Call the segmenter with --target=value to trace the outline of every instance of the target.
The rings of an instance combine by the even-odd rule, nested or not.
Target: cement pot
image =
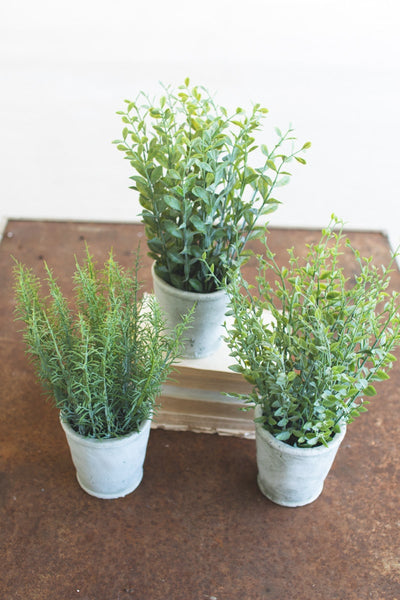
[[[220,344],[223,331],[223,324],[228,302],[228,297],[225,289],[210,293],[198,293],[181,290],[174,287],[162,280],[155,272],[153,263],[152,272],[154,293],[163,311],[169,328],[173,329],[181,320],[184,315],[196,304],[193,320],[185,335],[186,339],[183,358],[200,358],[208,356],[216,352]]]
[[[68,442],[73,463],[76,469],[76,477],[81,488],[89,494],[98,498],[109,499],[123,497],[135,490],[141,482],[143,475],[143,466],[149,437],[151,421],[147,420],[142,425],[139,432],[134,432],[120,438],[100,439],[88,438],[80,435],[71,428],[60,415],[60,421]]]
[[[263,428],[262,424],[256,422],[256,440],[258,475],[257,481],[260,491],[268,498],[279,505],[291,507],[303,506],[316,500],[322,491],[325,479],[332,465],[339,447],[346,433],[346,424],[341,425],[341,430],[326,447],[320,446],[313,448],[299,448],[293,447],[277,439],[270,433]],[[256,417],[260,417],[262,413],[261,407],[257,406],[255,413]]]

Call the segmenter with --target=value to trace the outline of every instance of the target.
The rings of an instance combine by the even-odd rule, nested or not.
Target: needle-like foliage
[[[309,246],[305,261],[300,260],[289,250],[289,267],[278,266],[273,253],[266,243],[264,256],[258,256],[257,294],[253,296],[249,285],[238,278],[232,283],[229,291],[234,322],[227,338],[232,355],[238,362],[231,368],[241,373],[254,386],[248,402],[262,407],[263,415],[260,419],[266,429],[279,439],[289,444],[303,447],[324,444],[330,441],[342,422],[349,423],[362,412],[366,411],[364,396],[369,397],[377,394],[372,382],[388,379],[388,372],[395,358],[391,352],[400,342],[399,292],[388,293],[392,265],[379,268],[373,265],[372,258],[362,258],[347,240],[346,244],[352,251],[360,273],[352,280],[347,280],[338,261],[344,241],[342,227],[337,232],[333,228],[340,223],[334,216],[331,225],[323,232],[319,243]],[[273,314],[271,323],[265,323],[265,310]],[[271,271],[276,280],[273,286],[269,281],[268,275]]]
[[[24,335],[28,353],[36,369],[39,379],[70,426],[81,435],[96,438],[108,438],[119,437],[138,430],[143,421],[151,417],[161,385],[167,379],[174,361],[179,357],[182,347],[182,338],[190,316],[186,317],[174,331],[167,333],[162,313],[154,296],[139,297],[138,264],[130,271],[122,269],[111,253],[102,270],[97,269],[88,250],[83,266],[76,261],[75,284],[75,309],[70,307],[47,264],[45,278],[49,291],[48,297],[42,297],[40,279],[28,268],[20,263],[14,266],[17,317],[25,324]]]

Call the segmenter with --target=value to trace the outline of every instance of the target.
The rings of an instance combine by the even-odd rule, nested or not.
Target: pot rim
[[[146,432],[151,427],[151,419],[147,419],[141,423],[139,431],[134,431],[123,436],[111,438],[93,438],[84,436],[73,430],[60,411],[59,417],[60,423],[65,433],[79,444],[87,446],[111,446],[115,447],[119,445],[122,446],[129,442],[133,437],[137,437]]]
[[[155,262],[153,262],[151,268],[152,275],[153,279],[157,281],[157,285],[164,289],[165,292],[179,296],[183,297],[186,299],[194,301],[202,301],[206,302],[215,300],[218,296],[228,296],[225,288],[219,289],[213,292],[205,292],[207,293],[182,290],[166,282],[160,277],[156,274],[155,269]]]
[[[331,451],[340,445],[345,435],[347,428],[346,423],[342,422],[340,424],[340,432],[335,434],[335,435],[329,443],[328,441],[328,446],[320,445],[322,446],[311,447],[305,448],[292,446],[276,438],[276,437],[263,427],[261,423],[255,423],[256,429],[256,433],[264,442],[282,453],[288,454],[294,456],[316,456]],[[256,416],[261,416],[262,410],[259,405],[255,407]]]

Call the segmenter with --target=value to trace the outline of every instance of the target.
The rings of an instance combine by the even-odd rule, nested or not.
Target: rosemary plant
[[[287,170],[287,164],[294,158],[304,165],[305,159],[298,155],[312,144],[306,143],[300,149],[293,150],[293,131],[290,127],[284,134],[277,128],[277,140],[270,148],[256,145],[254,136],[268,110],[255,103],[249,115],[240,107],[231,115],[224,107],[217,105],[204,87],[189,87],[189,78],[177,91],[169,87],[164,88],[164,95],[157,101],[153,101],[142,91],[134,101],[126,100],[126,110],[118,112],[124,124],[122,139],[113,141],[134,169],[132,189],[138,191],[150,256],[155,260],[155,270],[158,276],[178,289],[202,293],[214,291],[224,284],[229,270],[239,267],[245,256],[245,247],[248,240],[259,237],[265,229],[258,219],[276,210],[278,202],[272,195],[275,188],[288,182],[291,174]],[[259,148],[262,159],[260,166],[252,166],[251,156]]]
[[[190,316],[186,317],[171,333],[166,333],[163,316],[154,297],[139,297],[138,258],[134,269],[127,271],[118,264],[111,253],[102,270],[97,269],[88,250],[83,266],[76,261],[76,271],[74,277],[76,296],[75,301],[76,311],[70,307],[48,266],[45,266],[49,297],[42,298],[40,280],[31,270],[18,262],[14,268],[18,318],[25,324],[24,340],[41,382],[70,426],[81,435],[93,438],[114,438],[139,430],[141,423],[151,417],[161,385],[167,378],[173,363],[180,354],[182,338]]]
[[[395,358],[391,352],[400,342],[399,293],[388,293],[392,263],[387,267],[378,268],[372,264],[372,258],[364,259],[348,240],[344,243],[351,248],[360,273],[352,280],[347,280],[338,262],[344,242],[343,224],[333,216],[330,225],[323,233],[319,243],[310,246],[303,262],[289,249],[289,267],[277,265],[273,252],[265,243],[265,256],[258,256],[258,272],[255,296],[248,284],[236,277],[229,289],[231,310],[235,321],[226,334],[231,354],[238,362],[230,368],[241,373],[254,387],[247,400],[249,404],[262,406],[263,415],[258,421],[277,438],[293,446],[304,447],[327,444],[340,429],[340,423],[349,423],[362,412],[366,411],[364,398],[377,394],[373,382],[385,380]],[[273,314],[271,324],[266,323],[264,310]],[[271,286],[269,274],[276,280]]]

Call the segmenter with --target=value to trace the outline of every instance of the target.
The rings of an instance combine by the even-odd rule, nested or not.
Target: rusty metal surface
[[[143,482],[135,492],[123,499],[108,501],[91,498],[79,488],[55,410],[45,402],[24,355],[21,339],[13,319],[10,253],[39,270],[43,257],[51,264],[67,292],[73,267],[72,253],[83,254],[85,239],[99,261],[112,244],[118,260],[129,265],[132,250],[140,238],[144,255],[145,247],[141,225],[122,225],[10,221],[0,248],[0,599],[47,600],[287,600],[400,600],[400,461],[398,440],[400,428],[400,368],[395,366],[390,380],[378,386],[378,394],[369,411],[350,426],[320,499],[306,507],[294,509],[278,507],[263,497],[256,486],[255,441],[211,435],[157,430],[151,432]],[[378,233],[357,233],[350,236],[365,254],[373,254],[379,262],[387,260],[389,253],[386,239]],[[302,248],[305,240],[315,239],[315,232],[272,230],[270,241],[279,254],[288,246]],[[394,286],[399,287],[399,273],[394,273]],[[346,268],[353,269],[345,257]]]

